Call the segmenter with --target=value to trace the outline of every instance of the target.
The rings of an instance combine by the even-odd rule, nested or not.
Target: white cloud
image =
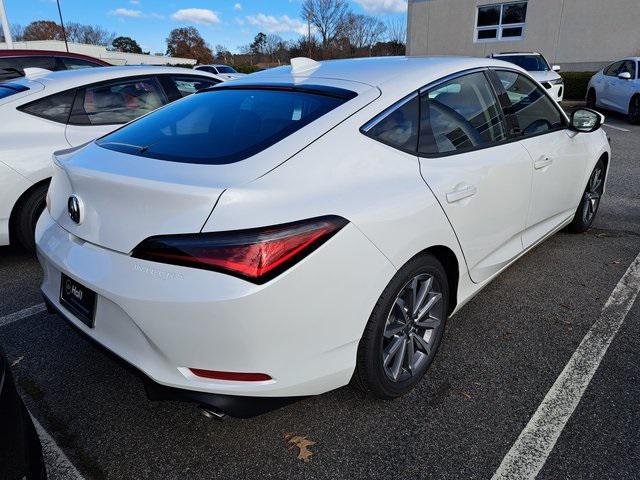
[[[140,0],[129,0],[129,3],[134,5],[138,5],[140,4]]]
[[[216,13],[207,9],[189,8],[187,9],[181,9],[177,11],[172,15],[172,19],[180,22],[193,23],[207,25],[214,25],[220,23],[220,19]]]
[[[368,12],[377,13],[396,13],[405,12],[407,9],[407,0],[354,0],[359,4]]]
[[[306,24],[299,20],[290,18],[289,16],[285,15],[278,17],[271,15],[266,15],[260,12],[259,14],[246,17],[247,21],[252,25],[258,26],[270,33],[295,32],[302,35],[306,33]]]
[[[234,10],[238,11],[242,10],[242,5],[239,3],[235,3],[234,8]]]
[[[124,8],[117,8],[117,9],[110,11],[109,14],[110,15],[123,17],[138,18],[142,16],[142,12],[139,10],[130,9]]]

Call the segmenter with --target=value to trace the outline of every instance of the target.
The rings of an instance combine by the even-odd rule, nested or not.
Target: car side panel
[[[16,202],[19,198],[32,184],[31,182],[1,161],[0,162],[0,246],[9,244],[9,222],[12,210]]]

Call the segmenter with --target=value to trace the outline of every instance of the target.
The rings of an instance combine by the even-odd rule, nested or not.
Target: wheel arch
[[[44,185],[48,185],[52,179],[48,177],[33,184],[26,190],[22,193],[15,203],[11,211],[9,219],[9,240],[11,244],[15,239],[15,232],[17,217],[22,207],[26,200],[28,198],[32,195],[34,191]]]
[[[418,253],[416,256],[425,254],[429,254],[435,257],[443,266],[446,271],[450,294],[449,296],[448,315],[450,315],[456,308],[458,301],[457,296],[460,277],[460,263],[454,251],[448,247],[443,245],[435,245],[427,248]]]

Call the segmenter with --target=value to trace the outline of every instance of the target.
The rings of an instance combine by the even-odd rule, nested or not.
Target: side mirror
[[[561,69],[562,68],[558,65],[553,65],[551,69],[555,72],[559,72]]]
[[[587,133],[593,132],[599,129],[603,124],[605,119],[603,115],[593,110],[585,108],[579,108],[572,112],[570,119],[570,127],[572,131]]]
[[[632,78],[631,74],[628,72],[622,72],[617,75],[619,79],[626,80],[631,80]]]

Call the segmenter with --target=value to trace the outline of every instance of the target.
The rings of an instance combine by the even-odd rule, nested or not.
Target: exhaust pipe
[[[205,406],[201,405],[200,407],[200,411],[206,418],[218,420],[218,421],[222,421],[227,415],[223,412],[219,410],[213,408],[209,406]]]

